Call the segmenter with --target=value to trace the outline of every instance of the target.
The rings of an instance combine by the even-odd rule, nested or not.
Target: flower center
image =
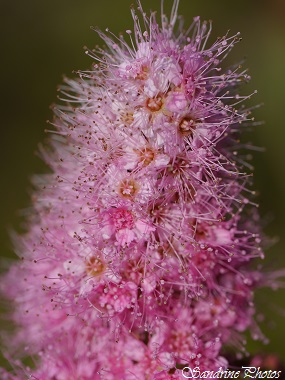
[[[178,129],[181,134],[185,136],[191,136],[193,135],[193,131],[194,129],[195,131],[198,120],[196,120],[192,117],[185,117],[180,121]]]
[[[154,159],[155,157],[155,153],[151,148],[147,147],[144,148],[139,150],[135,150],[135,151],[139,156],[139,163],[141,163],[145,166],[149,165]]]
[[[120,183],[119,188],[119,192],[123,197],[127,198],[131,198],[135,196],[138,191],[138,186],[134,180],[130,179],[125,179]]]
[[[158,97],[154,98],[149,98],[147,101],[146,105],[149,110],[153,112],[155,112],[159,111],[162,107],[163,104],[162,99],[159,95]]]
[[[86,271],[88,275],[93,276],[97,276],[104,272],[105,268],[105,264],[102,260],[101,258],[94,256],[91,257],[87,259],[86,267]]]

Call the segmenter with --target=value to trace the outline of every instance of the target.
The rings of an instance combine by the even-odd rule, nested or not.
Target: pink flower
[[[103,239],[109,239],[113,236],[115,236],[116,241],[119,245],[123,246],[130,243],[135,240],[149,237],[150,232],[155,231],[155,227],[145,221],[141,219],[136,218],[134,214],[126,209],[122,208],[114,208],[106,212],[103,217],[103,226],[101,230],[102,235]],[[122,191],[125,195],[129,195],[133,191],[133,187],[131,183],[125,183]]]
[[[234,67],[222,71],[220,64],[239,39],[239,35],[221,37],[212,46],[208,43],[211,27],[196,18],[186,33],[181,21],[175,28],[178,0],[174,0],[170,21],[162,14],[162,26],[158,24],[154,13],[147,17],[138,1],[142,24],[133,9],[134,33],[127,31],[131,42],[100,32],[107,49],[87,52],[96,62],[90,71],[81,72],[78,80],[67,80],[62,90],[68,104],[54,108],[56,135],[50,139],[51,151],[42,150],[42,155],[53,173],[35,179],[34,210],[28,218],[29,231],[16,239],[17,249],[22,260],[12,265],[2,284],[2,293],[14,302],[13,321],[19,326],[12,339],[11,356],[37,355],[35,370],[25,370],[33,379],[50,380],[174,380],[183,379],[182,368],[200,366],[201,370],[215,370],[228,365],[226,348],[232,346],[234,350],[244,352],[242,333],[248,329],[254,330],[254,336],[262,338],[254,321],[253,291],[262,283],[262,274],[254,269],[253,258],[263,257],[258,217],[248,184],[251,173],[245,173],[243,158],[238,155],[240,125],[250,124],[250,111],[239,105],[244,98],[236,94],[237,85],[250,79],[246,73]],[[14,375],[3,372],[3,378],[14,380],[22,377],[21,367]]]

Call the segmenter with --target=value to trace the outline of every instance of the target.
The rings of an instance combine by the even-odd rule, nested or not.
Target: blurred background
[[[57,94],[56,89],[62,80],[62,74],[73,77],[72,70],[89,68],[92,62],[84,53],[83,46],[93,47],[100,42],[96,33],[90,30],[89,26],[98,26],[103,30],[108,26],[115,34],[132,28],[132,21],[129,10],[132,0],[54,0],[44,1],[24,0],[2,0],[0,5],[1,13],[1,80],[1,141],[0,149],[1,181],[0,192],[1,206],[0,221],[1,255],[5,260],[15,258],[9,238],[9,229],[21,230],[22,214],[30,205],[29,191],[31,174],[45,172],[45,167],[35,154],[38,144],[45,139],[46,120],[53,117],[48,105],[56,101]],[[181,0],[179,13],[184,15],[186,24],[190,24],[194,16],[200,15],[202,19],[213,20],[213,37],[222,36],[230,29],[232,33],[241,32],[243,39],[233,50],[227,63],[234,63],[246,57],[245,66],[249,67],[252,80],[242,91],[250,94],[255,88],[259,91],[250,102],[256,104],[265,104],[254,112],[256,120],[264,121],[265,125],[257,126],[248,138],[255,144],[266,148],[264,153],[254,152],[255,180],[261,214],[266,222],[265,230],[268,235],[280,239],[267,251],[266,268],[285,268],[285,127],[284,123],[285,105],[285,0],[241,0],[237,1],[221,0]],[[285,364],[285,290],[275,292],[268,290],[259,291],[256,297],[259,312],[265,314],[265,321],[261,323],[262,329],[270,340],[269,344],[264,346],[260,343],[249,343],[250,351],[278,353]],[[160,0],[141,0],[145,11],[160,9]],[[165,9],[171,9],[172,0],[165,0]]]

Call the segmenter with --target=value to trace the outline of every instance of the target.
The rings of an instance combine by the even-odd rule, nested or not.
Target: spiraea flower
[[[28,219],[28,232],[15,240],[21,261],[13,264],[2,285],[3,293],[14,302],[13,320],[18,327],[13,338],[9,338],[10,358],[33,356],[36,368],[3,375],[6,379],[30,378],[44,380],[135,380],[183,379],[182,368],[199,366],[202,371],[228,367],[227,349],[234,350],[238,356],[245,353],[244,331],[251,329],[255,338],[261,337],[254,320],[253,290],[261,284],[262,276],[251,262],[262,256],[258,217],[251,189],[251,174],[240,149],[239,135],[251,121],[250,110],[242,104],[249,96],[238,95],[238,87],[249,80],[247,72],[238,65],[225,68],[224,59],[239,40],[239,34],[220,38],[211,46],[208,41],[212,23],[201,22],[197,16],[187,30],[177,15],[178,0],[175,0],[170,18],[162,14],[162,24],[158,23],[154,13],[147,17],[138,0],[138,10],[132,9],[134,31],[127,30],[125,37],[97,31],[107,45],[105,49],[87,50],[87,54],[94,59],[92,69],[79,73],[78,79],[66,79],[61,89],[64,105],[54,107],[54,129],[49,142],[49,149],[42,149],[42,156],[53,172],[35,179],[34,210]]]

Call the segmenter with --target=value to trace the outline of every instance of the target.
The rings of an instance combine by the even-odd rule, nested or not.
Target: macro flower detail
[[[135,218],[132,212],[122,208],[114,208],[105,214],[103,218],[104,219],[103,226],[101,230],[102,236],[105,239],[110,239],[112,235],[115,235],[116,242],[120,245],[128,244],[134,240],[143,236],[143,235],[147,236],[150,232],[156,229],[153,227],[144,220]],[[126,186],[132,186],[128,182]]]
[[[34,379],[51,380],[135,380],[183,379],[182,368],[200,366],[201,370],[216,370],[229,366],[226,348],[232,346],[238,358],[246,353],[243,333],[250,328],[256,338],[264,339],[255,324],[253,296],[255,288],[264,284],[263,274],[254,267],[254,259],[263,257],[258,216],[250,187],[251,177],[239,149],[239,134],[251,121],[250,110],[242,104],[249,96],[237,95],[237,88],[251,78],[240,66],[225,67],[223,62],[240,37],[226,35],[210,45],[211,23],[201,22],[198,16],[186,30],[177,14],[178,0],[174,0],[172,12],[169,20],[162,12],[162,22],[159,26],[154,12],[147,16],[138,0],[138,11],[132,8],[134,31],[126,31],[127,37],[116,37],[111,33],[98,31],[107,48],[85,51],[94,61],[91,70],[79,72],[78,79],[66,79],[61,88],[63,105],[54,106],[54,130],[49,141],[51,149],[40,152],[53,173],[35,179],[34,208],[28,219],[28,232],[15,240],[21,260],[12,265],[2,284],[2,292],[16,305],[12,317],[18,327],[11,341],[9,358],[35,356],[35,368],[2,373],[3,379],[23,379],[24,374]]]

